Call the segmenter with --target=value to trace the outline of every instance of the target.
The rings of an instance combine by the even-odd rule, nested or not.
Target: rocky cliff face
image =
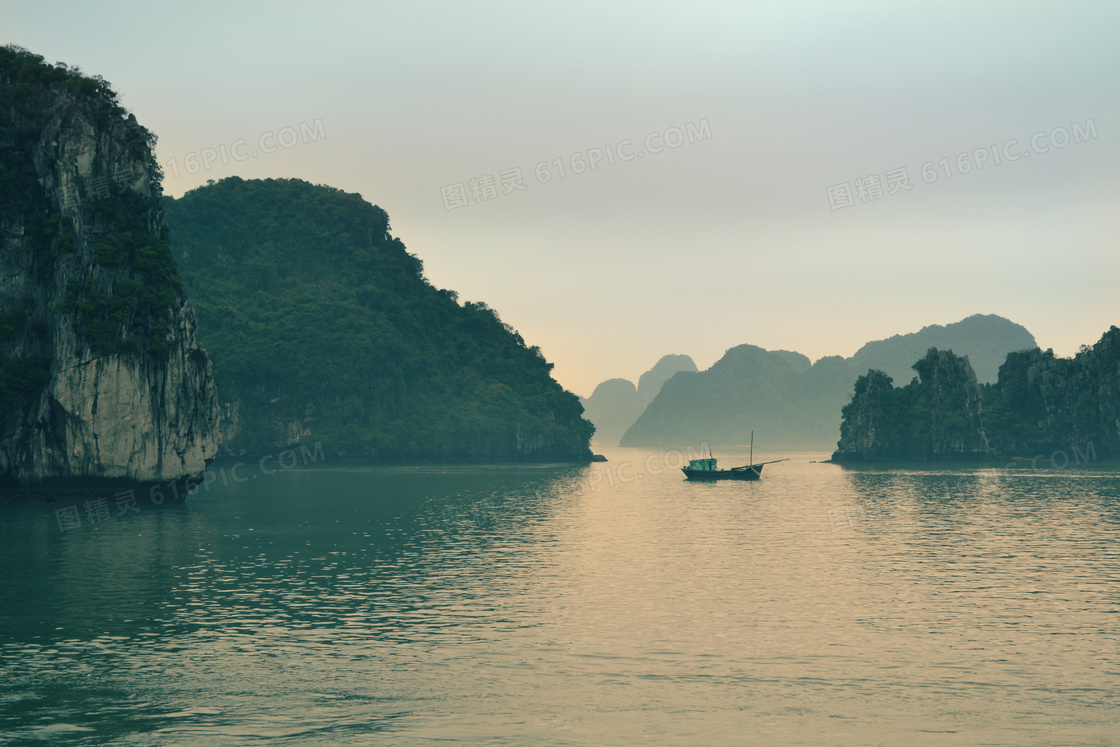
[[[182,290],[163,226],[160,175],[150,150],[154,137],[121,110],[107,84],[62,67],[46,65],[38,57],[16,48],[0,49],[0,453],[0,481],[26,483],[55,478],[127,478],[143,481],[164,481],[202,472],[216,452],[217,400],[208,357],[195,340],[196,317]]]
[[[982,420],[982,393],[967,357],[932,348],[913,367],[920,377],[903,388],[894,388],[890,377],[879,371],[872,370],[857,380],[853,399],[842,411],[841,438],[832,459],[838,462],[897,460],[973,459],[987,457],[990,451]]]
[[[844,408],[840,439],[837,452],[832,456],[835,461],[873,459],[889,454],[893,449],[889,442],[890,428],[890,418],[897,415],[892,378],[880,370],[869,370],[867,374],[858,378],[855,387],[855,392],[849,405]]]
[[[1086,346],[1072,359],[1056,358],[1052,351],[1031,350],[1010,355],[999,371],[998,384],[986,389],[984,403],[986,425],[997,453],[1026,456],[1093,444],[1095,453],[1102,456],[1120,454],[1120,328],[1113,326],[1094,346]]]
[[[989,447],[982,420],[982,393],[968,356],[958,356],[949,351],[940,351],[932,347],[925,358],[915,363],[914,368],[919,374],[918,395],[912,402],[904,402],[917,414],[930,413],[924,424],[918,424],[924,438],[917,439],[924,457],[938,457],[947,455],[969,457],[987,455]]]
[[[1028,350],[1009,354],[999,370],[997,383],[978,387],[967,358],[932,349],[912,367],[919,373],[919,381],[894,389],[889,376],[874,369],[858,379],[852,400],[842,411],[841,439],[832,460],[839,462],[991,458],[995,459],[1030,458],[1058,453],[1073,454],[1076,461],[1120,456],[1120,328],[1113,326],[1094,346],[1084,346],[1073,359],[1056,358],[1052,351]]]

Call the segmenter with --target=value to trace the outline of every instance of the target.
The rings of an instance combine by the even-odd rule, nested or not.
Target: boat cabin
[[[718,471],[716,464],[718,459],[712,458],[705,459],[694,459],[689,461],[689,470],[703,472],[713,472]]]

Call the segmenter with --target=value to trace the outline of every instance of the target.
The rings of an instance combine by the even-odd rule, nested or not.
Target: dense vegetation
[[[110,293],[103,292],[93,277],[87,277],[84,283],[71,283],[54,310],[74,317],[76,330],[88,340],[95,354],[134,353],[149,352],[158,357],[168,351],[167,337],[173,303],[182,290],[180,278],[170,248],[169,232],[164,225],[154,232],[147,227],[151,216],[144,199],[134,193],[126,191],[111,197],[90,201],[85,208],[87,215],[102,229],[92,246],[92,260],[97,266],[125,271]]]
[[[387,214],[357,195],[296,180],[247,181],[233,177],[168,200],[165,211],[184,282],[198,312],[200,341],[212,358],[221,401],[231,403],[226,415],[237,430],[226,447],[233,452],[258,452],[298,440],[322,441],[327,450],[356,457],[391,459],[581,459],[589,457],[590,423],[582,419],[579,401],[550,378],[551,365],[483,303],[459,303],[455,292],[435,289],[423,278],[421,261],[390,233]]]
[[[930,348],[922,359],[913,364],[912,369],[918,374],[906,386],[895,388],[891,376],[874,369],[856,379],[852,400],[841,409],[841,435],[836,460],[883,460],[890,459],[927,460],[947,456],[976,458],[986,456],[989,451],[983,433],[981,419],[980,389],[967,359],[946,351]]]
[[[1092,442],[1097,452],[1103,454],[1120,454],[1120,328],[1113,326],[1092,346],[1085,345],[1073,358],[1057,358],[1052,351],[1031,350],[1009,355],[1001,369],[998,384],[985,386],[983,400],[985,429],[995,451],[1002,454],[1036,455]]]
[[[1102,457],[1120,455],[1120,328],[1113,326],[1094,346],[1084,346],[1074,358],[1063,359],[1037,349],[1008,353],[995,382],[978,387],[966,360],[934,349],[912,367],[920,376],[905,387],[894,388],[890,377],[875,369],[858,378],[851,401],[842,409],[841,441],[833,459],[854,461],[934,458],[947,456],[1032,457],[1074,448]]]

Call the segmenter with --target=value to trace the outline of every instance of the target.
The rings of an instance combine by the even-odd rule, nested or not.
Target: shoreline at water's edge
[[[143,481],[127,478],[86,477],[52,478],[32,483],[21,483],[10,481],[0,482],[0,505],[25,504],[37,504],[50,505],[62,502],[81,501],[130,494],[157,505],[165,502],[178,503],[183,502],[190,490],[203,482],[204,474],[186,476],[164,481]]]
[[[578,457],[567,455],[546,454],[539,457],[523,458],[498,457],[492,458],[446,457],[427,457],[405,458],[394,456],[368,456],[334,455],[326,453],[321,447],[309,447],[297,444],[265,452],[236,455],[222,453],[208,463],[207,468],[232,466],[239,463],[247,465],[273,460],[280,462],[287,456],[294,455],[302,465],[327,463],[335,465],[354,466],[366,465],[371,466],[507,466],[582,465],[608,460],[603,456],[589,451]]]
[[[1076,468],[1087,469],[1098,467],[1114,469],[1120,466],[1120,455],[1112,455],[1083,460],[1075,458],[1064,452],[1055,452],[1059,456],[1040,454],[1032,458],[1019,456],[1009,457],[945,455],[925,459],[907,458],[895,458],[845,457],[838,459],[834,456],[816,463],[832,464],[847,468],[878,468],[925,469],[945,467],[956,468],[972,467],[986,469],[1021,469],[1032,470]]]
[[[293,467],[286,467],[277,460],[289,452],[296,453],[291,448],[258,456],[222,456],[210,462],[202,474],[185,476],[172,480],[155,482],[121,478],[88,477],[78,478],[52,478],[34,483],[0,482],[0,505],[23,504],[50,504],[79,501],[132,492],[155,503],[184,501],[192,489],[207,483],[207,473],[241,465],[247,466],[272,460],[272,470],[287,471],[297,466],[304,467],[314,465],[427,467],[435,466],[528,467],[586,465],[597,462],[607,462],[606,457],[589,452],[586,458],[575,459],[493,460],[448,459],[407,460],[395,459],[376,459],[361,457],[329,457],[322,455],[293,463]]]

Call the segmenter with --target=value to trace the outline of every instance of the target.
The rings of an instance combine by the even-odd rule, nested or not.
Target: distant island
[[[1120,457],[1120,328],[1112,326],[1094,346],[1084,346],[1072,359],[1056,358],[1052,351],[1035,349],[1011,353],[999,369],[997,382],[979,385],[968,357],[932,348],[912,366],[919,376],[904,387],[894,387],[891,376],[873,369],[857,379],[851,400],[842,410],[841,438],[831,460],[838,463],[889,462],[972,461],[1039,457],[1062,452],[1067,460],[1083,461]]]
[[[642,374],[636,387],[631,381],[620,378],[610,379],[599,384],[588,399],[580,399],[585,409],[585,416],[594,424],[596,441],[615,447],[625,432],[637,419],[659,392],[666,381],[679,372],[697,372],[697,367],[689,355],[672,354],[663,356],[651,369]]]
[[[652,401],[643,407],[636,403],[628,411],[639,413],[620,438],[623,447],[672,448],[704,442],[729,446],[746,444],[752,430],[763,436],[769,448],[832,449],[840,434],[840,409],[849,400],[856,377],[873,368],[898,378],[912,376],[910,365],[931,346],[955,349],[982,363],[980,380],[995,381],[999,365],[1009,352],[1037,347],[1033,336],[1023,327],[997,315],[974,315],[948,325],[929,325],[919,331],[865,344],[852,357],[828,356],[813,362],[800,353],[741,344],[728,350],[721,359],[704,372],[682,369],[663,382]],[[597,426],[602,412],[610,412],[608,398],[597,390],[587,414]],[[613,384],[603,394],[626,394],[622,386]]]

